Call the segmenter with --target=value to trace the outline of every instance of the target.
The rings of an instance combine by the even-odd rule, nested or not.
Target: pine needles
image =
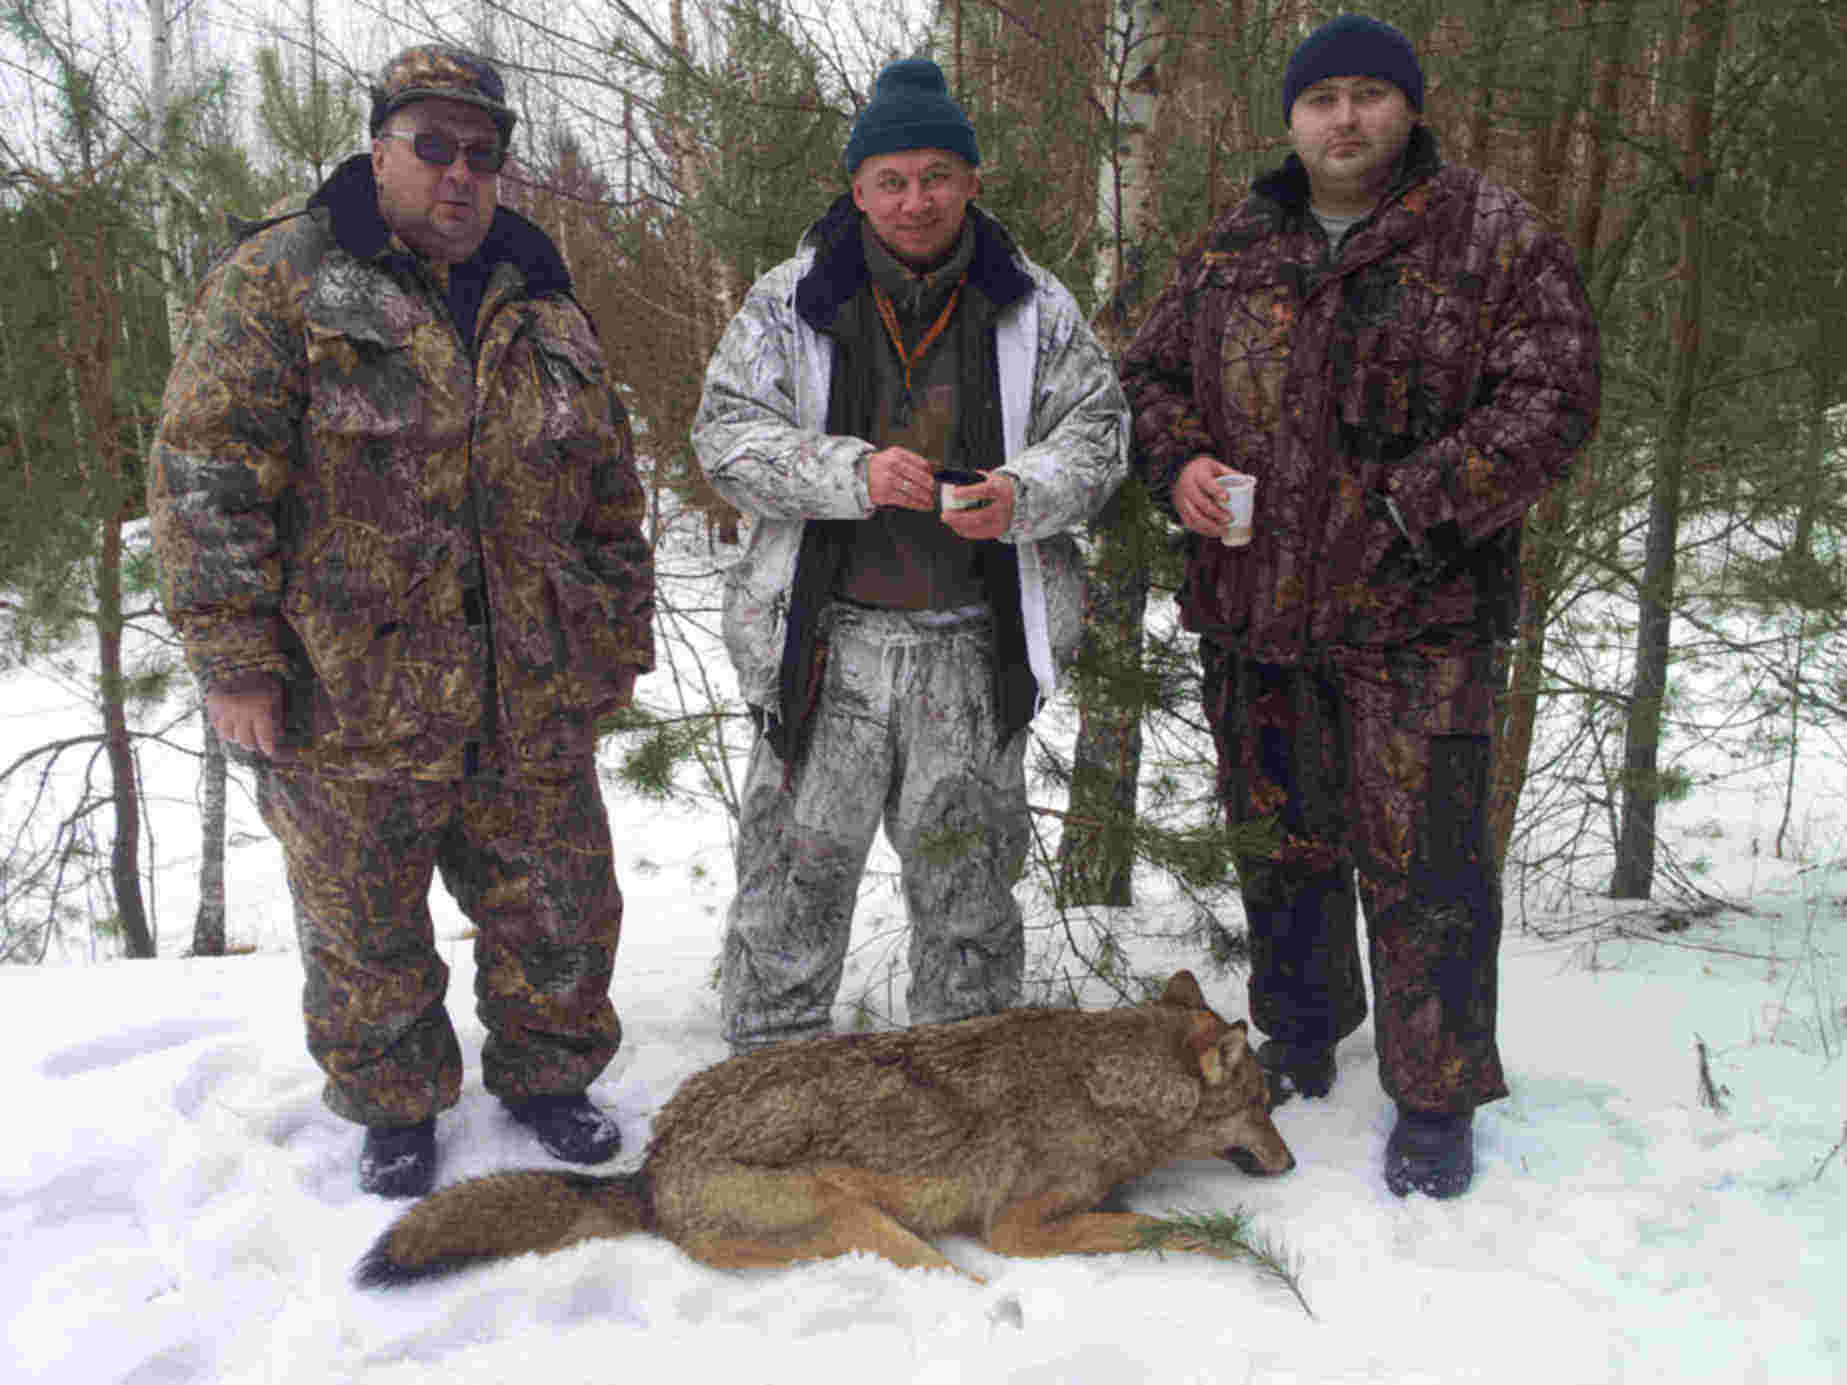
[[[1205,1213],[1172,1211],[1165,1218],[1151,1219],[1144,1228],[1141,1248],[1159,1254],[1171,1248],[1245,1261],[1256,1268],[1261,1277],[1277,1282],[1288,1290],[1312,1320],[1315,1316],[1303,1293],[1300,1281],[1300,1260],[1277,1241],[1254,1230],[1250,1214],[1243,1208]]]

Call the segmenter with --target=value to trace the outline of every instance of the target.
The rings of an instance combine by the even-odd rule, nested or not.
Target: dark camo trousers
[[[738,1050],[827,1031],[841,978],[863,866],[881,821],[897,855],[910,930],[908,1005],[911,1023],[947,1021],[1001,1011],[1018,1002],[1024,959],[1023,922],[1011,890],[1023,867],[1028,837],[1023,734],[999,746],[991,686],[991,630],[985,614],[952,626],[931,626],[921,617],[836,604],[827,618],[828,657],[808,749],[792,781],[766,739],[759,737],[743,789],[736,855],[738,887],[729,915],[722,962],[721,1010],[726,1038]]]
[[[608,1065],[620,1042],[620,1025],[608,993],[622,916],[607,820],[592,763],[569,779],[487,778],[444,782],[340,780],[263,764],[258,771],[258,808],[284,849],[306,977],[303,1000],[309,1051],[326,1075],[325,1101],[335,1113],[365,1125],[412,1124],[456,1104],[463,1070],[457,1037],[443,1002],[449,970],[436,950],[427,896],[436,873],[475,928],[476,1008],[488,1032],[483,1051],[483,1084],[504,1101],[581,1091]]]
[[[1504,681],[1502,655],[1494,647],[1436,644],[1344,653],[1318,668],[1258,664],[1203,640],[1204,704],[1218,745],[1218,792],[1230,823],[1275,818],[1283,836],[1277,856],[1238,862],[1253,955],[1249,997],[1252,1022],[1271,1037],[1295,1043],[1330,1044],[1358,1029],[1368,1010],[1357,939],[1356,893],[1367,920],[1381,1084],[1393,1101],[1423,1111],[1460,1112],[1508,1094],[1495,1038],[1502,895],[1487,830],[1491,727],[1496,694]]]

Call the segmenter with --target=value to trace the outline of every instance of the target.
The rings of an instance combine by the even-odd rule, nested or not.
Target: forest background
[[[931,12],[811,0],[401,4],[307,0],[254,14],[238,0],[3,1],[0,30],[0,239],[13,265],[0,287],[0,664],[54,669],[94,712],[92,732],[46,740],[0,765],[0,960],[224,952],[225,765],[158,608],[143,517],[144,457],[191,292],[232,223],[299,202],[345,155],[364,149],[367,76],[406,42],[459,41],[500,61],[521,117],[501,196],[553,234],[595,319],[637,429],[662,563],[660,665],[633,713],[608,727],[615,771],[629,792],[694,797],[735,816],[734,762],[749,741],[728,669],[712,663],[713,576],[735,553],[742,521],[704,485],[686,439],[707,357],[745,290],[845,186],[838,151],[881,63],[917,51],[941,61],[983,142],[984,204],[1083,299],[1108,343],[1120,350],[1182,248],[1287,151],[1278,92],[1288,52],[1336,7],[1297,0],[947,0]],[[1558,905],[1588,894],[1644,902],[1662,926],[1716,903],[1658,829],[1659,810],[1713,775],[1778,773],[1787,789],[1762,854],[1838,853],[1838,835],[1816,841],[1796,770],[1816,755],[1839,760],[1847,717],[1847,189],[1831,81],[1847,64],[1847,16],[1828,0],[1454,0],[1371,6],[1416,42],[1428,75],[1426,114],[1448,156],[1518,188],[1575,246],[1604,332],[1605,398],[1600,434],[1572,476],[1526,522],[1522,614],[1497,733],[1494,830],[1513,896]],[[1139,871],[1161,870],[1194,900],[1193,943],[1221,964],[1240,952],[1229,839],[1215,819],[1193,651],[1171,618],[1180,550],[1133,485],[1093,531],[1093,614],[1064,735],[1041,736],[1034,757],[1037,895],[1067,942],[1056,964],[1115,979]],[[200,909],[186,932],[160,938],[138,757],[151,742],[198,757]]]

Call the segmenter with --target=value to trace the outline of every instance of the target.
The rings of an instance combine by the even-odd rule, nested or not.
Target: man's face
[[[500,133],[489,113],[465,103],[431,98],[413,103],[394,114],[373,144],[372,164],[378,188],[380,212],[389,226],[407,245],[435,262],[453,264],[467,260],[485,239],[497,207],[497,173],[471,170],[467,152],[500,149]],[[444,135],[456,146],[455,156],[443,168],[429,163],[417,154],[412,141],[419,134]]]
[[[1298,97],[1290,113],[1290,135],[1295,150],[1307,169],[1314,203],[1325,211],[1344,213],[1371,211],[1385,191],[1417,118],[1402,90],[1392,83],[1373,77],[1332,77],[1308,87]]]
[[[854,203],[864,213],[880,241],[901,261],[918,270],[932,267],[947,257],[960,235],[968,203],[980,193],[980,173],[957,155],[932,148],[870,157],[857,168],[852,184]]]

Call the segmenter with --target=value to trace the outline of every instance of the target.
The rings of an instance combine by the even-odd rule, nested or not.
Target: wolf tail
[[[655,1219],[646,1171],[611,1177],[533,1170],[488,1175],[443,1188],[421,1200],[385,1231],[355,1267],[354,1282],[363,1288],[389,1288],[450,1274],[487,1261],[557,1250],[583,1240],[650,1230]]]

